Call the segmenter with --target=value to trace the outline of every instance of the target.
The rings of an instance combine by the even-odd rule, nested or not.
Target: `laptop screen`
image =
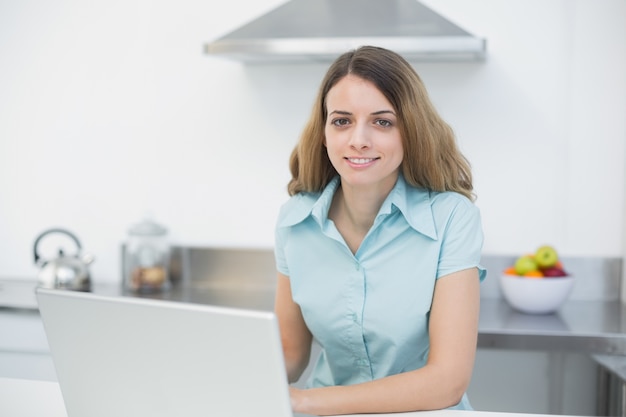
[[[292,417],[277,320],[273,312],[248,310],[127,297],[110,297],[81,292],[39,289],[36,295],[64,400],[69,417],[92,417],[129,416],[135,417],[208,416],[250,417],[255,416]]]

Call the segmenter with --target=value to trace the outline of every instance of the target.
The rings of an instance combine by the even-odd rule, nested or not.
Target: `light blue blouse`
[[[483,236],[479,210],[469,199],[457,193],[447,192],[439,193],[409,186],[401,176],[384,202],[373,224],[354,256],[327,214],[334,194],[340,184],[339,177],[334,178],[321,193],[300,193],[289,199],[282,207],[277,221],[275,254],[278,271],[290,278],[293,299],[300,307],[307,326],[323,349],[308,382],[309,387],[356,384],[419,368],[425,365],[429,350],[428,323],[435,282],[439,278],[460,270],[477,267],[482,281],[487,273],[480,264]],[[465,395],[455,409],[472,409]]]

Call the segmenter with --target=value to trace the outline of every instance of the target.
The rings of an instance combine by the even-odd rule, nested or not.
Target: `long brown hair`
[[[460,152],[452,129],[439,115],[431,102],[423,82],[410,64],[397,53],[378,47],[365,46],[343,54],[331,64],[322,82],[309,119],[304,128],[298,143],[292,152],[290,160],[291,179],[288,185],[288,193],[292,195],[302,192],[320,192],[337,173],[330,161],[324,144],[325,140],[324,131],[327,117],[326,98],[329,90],[349,73],[374,84],[397,111],[404,152],[401,168],[403,176],[410,185],[437,191],[454,191],[474,200],[471,169],[468,161]]]

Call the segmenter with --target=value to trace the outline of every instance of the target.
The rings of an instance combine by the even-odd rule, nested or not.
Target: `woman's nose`
[[[366,126],[362,126],[357,124],[352,131],[350,139],[350,145],[356,149],[362,149],[368,147],[370,143],[369,133]]]

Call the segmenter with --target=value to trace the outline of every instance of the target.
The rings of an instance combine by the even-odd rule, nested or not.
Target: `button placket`
[[[362,369],[358,372],[369,375],[370,364],[364,339],[362,317],[362,313],[365,300],[365,273],[364,269],[359,261],[355,259],[355,272],[353,275],[353,292],[352,301],[348,314],[348,318],[352,321],[351,330],[352,335],[351,342],[351,349],[353,356],[353,366]]]

